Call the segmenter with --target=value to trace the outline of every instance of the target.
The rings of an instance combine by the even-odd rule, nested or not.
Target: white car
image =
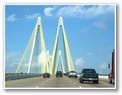
[[[70,77],[74,77],[77,78],[77,72],[73,71],[70,71],[68,74],[69,79]]]

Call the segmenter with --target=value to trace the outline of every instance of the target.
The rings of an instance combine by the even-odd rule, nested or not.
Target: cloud
[[[26,15],[25,18],[29,19],[33,19],[38,17],[40,14],[41,13],[37,13],[30,15]]]
[[[94,26],[101,29],[106,29],[107,27],[103,22],[99,21],[94,23],[93,22],[93,26]]]
[[[110,5],[100,5],[98,6],[93,6],[88,8],[84,10],[84,15],[85,13],[86,17],[95,17],[101,15],[108,14],[109,13],[113,13],[114,11],[114,6]]]
[[[16,17],[16,15],[14,14],[11,15],[5,20],[9,21],[13,21],[17,20]]]
[[[92,18],[97,16],[106,14],[111,13],[115,12],[114,11],[114,6],[112,5],[96,5],[92,6],[84,5],[85,6],[81,5],[71,5],[67,6],[63,6],[55,7],[55,9],[53,5],[53,7],[48,7],[44,9],[44,12],[46,16],[60,16],[75,17],[88,18]]]
[[[6,52],[5,55],[5,63],[6,71],[9,72],[15,72],[15,71],[17,68],[21,58],[21,56],[20,52],[16,51],[8,51],[10,52]],[[48,63],[50,62],[49,58],[49,56],[51,60],[52,56],[49,54],[49,50],[46,51],[48,52],[43,51],[39,54],[33,58],[31,66],[31,70],[33,70],[37,71],[38,69],[36,68],[39,68],[40,71],[42,64],[43,60],[42,62],[43,59],[46,60],[47,64]],[[22,64],[21,64],[19,72],[24,71],[22,72],[27,72],[27,71],[29,64],[28,65],[29,61],[28,58],[26,61],[26,57],[24,60],[23,58]]]
[[[87,56],[94,56],[94,53],[89,52],[88,51]]]
[[[15,62],[20,60],[20,52],[18,51],[13,51],[9,52],[6,52],[5,55],[5,61],[8,62],[14,61]]]
[[[82,11],[83,6],[64,6],[66,7],[62,7],[57,11],[57,15],[60,16],[64,15],[65,16],[77,16],[81,14],[83,14],[83,9]]]
[[[82,58],[77,58],[75,62],[75,65],[79,67],[82,67],[85,62]]]
[[[19,63],[18,62],[14,62],[9,65],[10,68],[17,67]]]
[[[108,63],[104,62],[100,65],[101,70],[102,69],[107,69],[108,67]]]
[[[56,9],[52,7],[49,7],[44,9],[44,14],[47,16],[52,16],[52,11]]]
[[[8,51],[10,52],[6,51],[5,54],[5,71],[10,73],[13,72],[14,73],[19,63],[21,56],[20,58],[21,54],[19,51]]]

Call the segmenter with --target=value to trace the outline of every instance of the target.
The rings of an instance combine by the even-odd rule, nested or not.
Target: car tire
[[[112,79],[109,79],[109,83],[111,84],[112,83]]]
[[[94,81],[92,82],[98,84],[98,80]]]
[[[113,77],[111,83],[114,84],[114,79]]]
[[[81,83],[83,83],[83,80],[81,79],[78,81]]]
[[[100,82],[97,80],[96,83],[97,84]]]
[[[81,83],[80,79],[79,78],[79,83]]]
[[[83,80],[81,80],[81,83],[83,83]]]

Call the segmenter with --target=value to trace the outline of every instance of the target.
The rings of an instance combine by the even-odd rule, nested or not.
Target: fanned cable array
[[[47,57],[45,45],[43,32],[42,28],[41,17],[38,17],[37,22],[33,31],[30,39],[26,48],[22,57],[18,66],[16,70],[16,73],[21,73],[19,72],[28,73],[43,73],[49,71],[47,60]]]
[[[38,17],[37,22],[31,36],[29,41],[24,52],[22,57],[20,61],[16,70],[16,73],[22,73],[20,72],[27,73],[43,73],[48,72],[53,75],[55,74],[58,69],[58,65],[59,65],[58,61],[60,60],[62,69],[62,72],[65,73],[70,71],[74,71],[75,70],[74,65],[72,59],[71,52],[70,54],[70,49],[68,44],[68,40],[67,39],[62,17],[59,18],[59,21],[57,31],[56,37],[53,50],[52,57],[51,59],[50,56],[49,52],[47,53],[45,45],[44,37],[43,32],[41,20],[41,17]],[[59,36],[60,28],[62,28],[63,44],[64,50],[64,54],[65,62],[63,62],[63,57],[62,59],[61,51],[59,51],[58,58],[57,60],[57,53],[59,40]]]

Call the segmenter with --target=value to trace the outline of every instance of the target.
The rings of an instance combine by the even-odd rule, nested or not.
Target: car
[[[62,77],[62,71],[57,71],[56,73],[56,77]]]
[[[43,78],[48,78],[46,77],[50,78],[50,73],[44,73],[43,76]]]
[[[85,68],[87,69],[83,69],[80,75],[79,82],[79,83],[83,83],[85,81],[90,81],[88,82],[92,81],[93,83],[97,83],[98,85],[99,81],[98,73],[96,73],[95,69],[89,68]]]
[[[70,77],[74,77],[77,78],[77,72],[73,71],[70,71],[68,74],[69,79]]]

